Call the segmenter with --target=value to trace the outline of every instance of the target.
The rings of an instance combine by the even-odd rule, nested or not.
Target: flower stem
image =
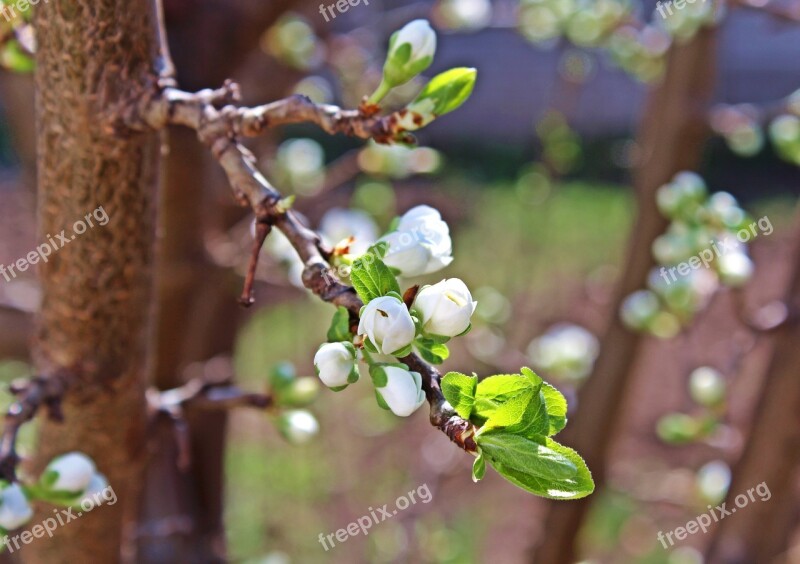
[[[384,78],[382,78],[381,82],[373,94],[368,98],[368,102],[372,104],[378,104],[388,93],[391,90],[392,86],[388,84]]]

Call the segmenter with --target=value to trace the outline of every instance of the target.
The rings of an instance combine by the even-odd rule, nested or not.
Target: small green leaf
[[[567,420],[567,402],[563,394],[554,387],[547,383],[543,383],[540,393],[545,404],[549,422],[549,427],[548,436],[552,436],[559,432],[565,427]]]
[[[474,482],[480,481],[485,475],[486,469],[486,465],[484,453],[480,453],[476,458],[473,464],[472,471],[472,478]]]
[[[379,407],[385,410],[389,411],[391,409],[390,408],[381,394],[379,390],[376,389],[375,392],[376,400]]]
[[[396,292],[399,296],[400,290],[396,278],[385,264],[374,254],[368,254],[354,261],[350,276],[353,286],[361,299],[365,304],[375,298],[384,296],[391,292]]]
[[[576,465],[565,455],[545,445],[518,435],[502,432],[478,436],[477,442],[482,452],[491,464],[497,468],[502,467],[549,480],[565,480],[575,477],[578,471]]]
[[[578,499],[588,496],[594,491],[594,483],[590,471],[583,460],[575,451],[548,438],[544,446],[552,451],[559,454],[570,461],[576,469],[574,476],[556,479],[549,479],[527,471],[519,470],[501,462],[495,462],[489,459],[490,464],[509,481],[527,491],[542,497],[559,500]]]
[[[367,251],[367,254],[377,255],[378,258],[382,259],[386,254],[390,245],[384,241],[379,241],[369,247]]]
[[[57,482],[59,475],[56,471],[47,469],[43,472],[40,478],[40,484],[45,488],[49,489]]]
[[[334,314],[330,327],[327,333],[327,338],[328,342],[352,341],[353,336],[350,330],[350,318],[348,310],[341,305]]]
[[[475,397],[475,393],[477,382],[477,376],[468,376],[464,374],[456,372],[449,372],[442,378],[441,385],[442,392],[446,399],[458,414],[460,416],[465,419],[469,419],[473,408]]]
[[[429,99],[434,102],[433,113],[437,117],[453,111],[463,104],[472,93],[476,79],[477,69],[461,67],[448,70],[436,76],[426,85],[413,104]]]
[[[441,364],[448,358],[450,353],[448,348],[444,343],[439,343],[432,339],[418,338],[414,344],[417,350],[424,360],[433,364]]]
[[[372,380],[373,384],[376,388],[381,388],[386,386],[388,382],[388,378],[382,365],[374,364],[376,365],[370,365],[369,369],[369,373]]]

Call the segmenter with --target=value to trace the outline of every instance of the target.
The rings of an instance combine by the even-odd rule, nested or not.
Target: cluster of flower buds
[[[557,45],[557,41],[562,37],[579,46],[605,49],[615,64],[641,81],[651,81],[661,76],[664,68],[664,56],[671,42],[670,34],[664,27],[654,24],[637,26],[625,23],[633,19],[633,4],[627,0],[521,0],[518,25],[520,33],[534,44],[548,48]]]
[[[87,503],[92,507],[110,500],[102,494],[109,486],[105,477],[97,471],[95,464],[89,457],[79,452],[70,452],[54,458],[48,465],[36,483],[11,483],[3,482],[0,486],[0,532],[5,533],[20,527],[29,521],[34,514],[29,501],[39,500],[61,506],[78,508]]]
[[[448,356],[446,341],[468,332],[471,326],[471,317],[477,305],[464,282],[454,278],[420,288],[410,305],[402,299],[396,275],[413,276],[432,273],[443,268],[452,261],[452,245],[447,224],[442,220],[438,211],[428,206],[417,206],[394,222],[394,228],[360,257],[347,259],[352,263],[351,280],[364,303],[357,328],[353,333],[347,311],[342,308],[335,315],[328,337],[330,342],[323,344],[316,353],[314,363],[319,379],[334,391],[342,390],[359,379],[358,361],[365,363],[377,393],[378,403],[399,416],[409,416],[425,401],[421,376],[397,360],[415,351],[431,362],[440,363]]]
[[[437,43],[436,34],[427,20],[418,19],[410,22],[391,36],[381,82],[375,91],[368,99],[368,103],[377,104],[393,89],[402,86],[418,76],[430,66],[435,55]],[[398,113],[401,117],[398,125],[404,131],[415,131],[427,125],[437,118],[458,108],[471,95],[478,72],[473,68],[453,68],[438,75],[429,81],[415,99]]]
[[[645,25],[641,29],[630,25],[626,25],[619,28],[609,37],[607,48],[613,62],[623,70],[642,82],[650,82],[661,77],[665,69],[665,56],[671,44],[671,38],[665,30],[655,25]]]
[[[754,106],[749,104],[726,105],[722,104],[713,108],[710,119],[710,124],[713,130],[723,138],[730,150],[739,156],[748,157],[755,155],[764,147],[765,137],[759,122],[760,118],[758,109]]]
[[[659,266],[651,272],[648,283],[649,288],[635,292],[623,303],[621,314],[624,322],[633,329],[645,331],[662,338],[671,338],[695,317],[696,312],[703,308],[719,286],[738,287],[746,283],[752,275],[753,264],[748,255],[747,244],[760,232],[770,235],[772,226],[767,217],[751,223],[734,197],[726,192],[718,192],[710,196],[701,177],[692,172],[681,172],[657,191],[657,204],[662,214],[671,220],[668,230],[654,241],[652,252]]]
[[[519,16],[519,31],[530,41],[539,44],[551,45],[557,39],[563,36],[577,45],[596,47],[627,17],[631,10],[630,2],[623,0],[521,0]]]
[[[688,388],[690,397],[699,406],[693,413],[673,412],[662,416],[657,423],[657,433],[664,442],[675,444],[683,444],[706,439],[718,429],[725,413],[726,393],[727,386],[724,377],[717,369],[707,366],[701,366],[692,371],[689,377]]]
[[[288,362],[283,362],[276,365],[272,370],[269,376],[269,380],[272,397],[276,407],[281,410],[276,420],[276,428],[286,441],[292,444],[298,445],[307,443],[317,434],[319,427],[317,420],[312,413],[302,408],[307,407],[318,397],[320,390],[319,382],[314,377],[297,377],[294,365]]]

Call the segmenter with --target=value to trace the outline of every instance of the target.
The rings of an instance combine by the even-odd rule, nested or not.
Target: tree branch
[[[408,135],[398,123],[403,117],[402,111],[379,117],[379,107],[364,104],[357,110],[346,110],[330,105],[316,105],[307,98],[299,95],[255,108],[237,107],[229,103],[238,100],[238,86],[229,80],[220,90],[189,93],[169,87],[121,111],[119,116],[127,127],[135,129],[161,129],[168,125],[182,125],[197,131],[198,137],[210,150],[225,172],[237,200],[253,209],[258,223],[278,228],[288,239],[304,264],[303,284],[324,301],[347,308],[355,321],[363,304],[352,287],[342,284],[327,261],[331,253],[323,244],[319,235],[302,224],[292,211],[281,206],[282,196],[256,168],[254,155],[237,141],[239,137],[259,135],[270,127],[292,123],[309,122],[317,125],[330,134],[341,133],[365,139],[371,138],[379,142],[408,141]],[[466,452],[475,452],[477,448],[473,438],[474,428],[470,422],[459,417],[445,399],[440,389],[440,372],[413,354],[399,360],[421,374],[427,399],[431,406],[430,421]],[[256,252],[251,260],[257,260]]]
[[[0,440],[0,478],[13,483],[16,479],[16,468],[20,460],[16,447],[19,430],[23,424],[33,419],[41,407],[45,407],[48,411],[48,415],[53,421],[63,421],[60,403],[68,387],[68,373],[61,372],[48,376],[38,376],[29,380],[14,382],[10,385],[10,392],[18,398],[9,408],[5,416],[4,428]]]

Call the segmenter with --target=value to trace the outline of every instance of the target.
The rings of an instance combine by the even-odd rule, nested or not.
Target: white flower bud
[[[384,296],[373,299],[363,308],[358,329],[358,335],[365,335],[375,347],[380,354],[393,354],[412,344],[416,334],[416,329],[412,318],[404,303],[398,298],[391,296]]]
[[[377,226],[371,217],[365,212],[358,210],[332,208],[325,213],[320,222],[319,231],[324,240],[332,247],[351,236],[353,240],[349,247],[349,253],[356,255],[364,254],[376,240],[378,235]]]
[[[104,490],[108,487],[107,479],[101,473],[95,473],[92,477],[85,491],[76,502],[71,505],[76,506],[94,506],[101,505],[106,501],[103,494]]]
[[[8,531],[18,528],[27,522],[32,517],[33,512],[21,487],[17,484],[11,484],[4,488],[0,494],[0,527]]]
[[[398,269],[403,276],[414,276],[436,272],[452,262],[452,243],[448,227],[437,210],[429,206],[418,206],[405,213],[399,222],[397,230],[386,235],[381,240],[389,245],[383,261],[390,267]]]
[[[91,459],[82,453],[78,452],[71,452],[58,457],[52,460],[46,469],[45,473],[52,472],[56,473],[57,477],[50,488],[52,491],[67,492],[81,492],[85,491],[96,471],[95,465]]]
[[[422,388],[421,375],[417,372],[412,372],[396,366],[378,366],[373,369],[376,389],[386,404],[395,415],[403,417],[409,416],[425,402],[425,394]]]
[[[336,343],[324,343],[317,352],[314,359],[315,368],[320,379],[328,388],[342,388],[358,380],[358,373],[355,367],[356,360],[355,355],[355,349],[351,343],[338,342]]]
[[[708,406],[715,406],[721,403],[725,399],[726,393],[726,386],[724,378],[720,372],[711,367],[705,366],[696,369],[690,374],[689,388],[692,399],[701,405]]]
[[[721,280],[726,285],[732,287],[740,287],[746,284],[752,276],[754,268],[753,263],[745,253],[737,252],[722,255],[718,260],[717,265]]]
[[[308,443],[319,431],[319,425],[316,419],[310,412],[303,410],[290,410],[281,414],[278,421],[278,428],[283,437],[289,442],[296,445]]]
[[[409,81],[430,66],[436,50],[436,35],[427,20],[419,19],[408,23],[401,29],[393,34],[390,40],[389,50],[384,68],[384,81],[391,87],[399,86]]]
[[[429,334],[450,337],[454,337],[466,331],[470,325],[470,319],[478,303],[473,300],[471,294],[464,282],[456,278],[444,280],[434,285],[424,287],[418,294],[413,305],[420,314],[424,331]]]

